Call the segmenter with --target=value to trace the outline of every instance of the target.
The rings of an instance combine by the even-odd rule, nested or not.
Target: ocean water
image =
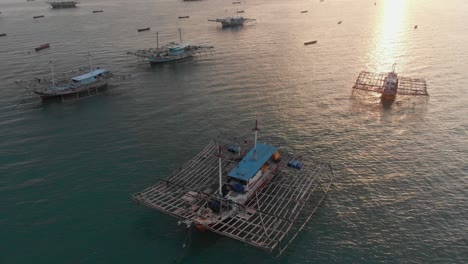
[[[227,1],[138,0],[134,1],[110,0],[82,1],[76,9],[51,10],[43,1],[0,0],[0,33],[8,33],[0,41],[0,263],[466,263],[468,259],[468,100],[468,2],[464,0],[313,0],[247,0],[236,6]],[[186,236],[185,227],[177,225],[176,219],[136,204],[129,197],[169,174],[189,159],[219,132],[245,135],[252,127],[257,118],[261,129],[259,139],[273,138],[292,151],[331,162],[338,180],[324,203],[288,250],[279,258],[231,239],[211,233],[193,231],[188,248],[181,248]],[[131,80],[114,86],[105,94],[76,102],[44,105],[33,93],[15,85],[15,81],[49,74],[49,61],[53,61],[56,71],[64,71],[88,65],[88,50],[92,55],[92,63],[119,73],[133,75]],[[391,109],[382,109],[377,94],[351,96],[351,88],[360,71],[388,72],[396,61],[399,75],[426,79],[430,96],[426,98],[398,97]],[[214,54],[151,68],[125,52],[156,46],[156,31],[161,44],[178,40],[178,28],[182,29],[183,41],[215,46]],[[231,15],[240,10],[257,21],[241,28],[225,29],[207,19]],[[34,52],[34,46],[51,42],[51,49]],[[150,31],[138,33],[136,28],[152,27]],[[317,44],[304,47],[303,42],[317,40]],[[189,14],[190,19],[176,19]],[[46,17],[33,20],[38,14]]]

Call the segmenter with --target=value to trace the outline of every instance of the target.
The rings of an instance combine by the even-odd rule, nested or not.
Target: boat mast
[[[218,156],[219,172],[219,192],[222,197],[222,172],[221,157],[222,159],[221,145],[218,145]]]
[[[88,54],[89,66],[90,72],[92,68],[91,62],[91,58],[90,51],[88,48]]]
[[[159,51],[159,41],[158,32],[156,32],[157,38],[157,48]]]
[[[396,63],[396,61],[392,66],[392,72],[395,73]]]
[[[258,128],[258,124],[257,119],[255,123],[254,133],[255,137],[254,138],[254,159],[257,159],[257,147],[256,149],[257,143],[257,133],[259,129]]]
[[[54,74],[53,65],[52,61],[50,61],[51,69],[52,83],[52,87],[55,88],[55,81]]]
[[[179,31],[180,43],[182,43],[181,29],[179,27]]]

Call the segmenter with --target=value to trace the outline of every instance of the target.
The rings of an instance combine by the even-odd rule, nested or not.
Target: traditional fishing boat
[[[395,100],[397,95],[428,96],[426,82],[424,79],[417,79],[398,76],[395,70],[396,64],[394,64],[392,72],[388,72],[387,74],[378,74],[364,71],[360,73],[353,88],[353,95],[356,89],[368,92],[375,92],[381,94],[381,104],[385,107],[391,106]]]
[[[271,144],[257,142],[259,129],[256,122],[253,141],[245,138],[220,138],[209,143],[201,152],[166,179],[161,179],[159,183],[133,195],[134,201],[149,207],[176,217],[189,228],[193,226],[201,230],[207,230],[236,239],[279,255],[286,249],[310,219],[324,199],[334,180],[333,170],[328,163],[289,154],[286,150]]]
[[[214,47],[212,46],[193,45],[189,43],[183,43],[182,38],[181,29],[179,29],[179,33],[180,43],[173,42],[163,46],[159,47],[159,32],[156,33],[157,42],[157,46],[155,49],[139,50],[135,52],[127,52],[127,54],[135,55],[139,58],[149,62],[151,66],[152,65],[173,61],[175,61],[193,57],[200,54],[206,53],[212,51]]]
[[[60,8],[75,8],[76,6],[79,2],[77,1],[58,1],[54,2],[45,2],[51,5],[51,7],[55,9]]]
[[[221,23],[222,27],[228,27],[244,25],[245,22],[251,22],[257,20],[255,19],[244,18],[243,16],[237,16],[235,17],[231,17],[212,19],[208,19],[208,21],[213,22],[217,22]]]
[[[36,94],[40,96],[43,101],[51,99],[59,99],[62,101],[75,100],[99,94],[105,91],[110,81],[125,80],[129,76],[121,75],[117,75],[112,73],[108,70],[97,67],[94,68],[90,66],[86,68],[82,68],[74,71],[62,73],[56,76],[51,61],[50,65],[51,69],[51,78],[46,77],[42,78],[38,78],[28,81],[23,81],[17,82],[18,85],[31,90]]]

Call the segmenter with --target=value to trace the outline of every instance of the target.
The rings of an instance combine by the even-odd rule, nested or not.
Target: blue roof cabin
[[[239,180],[243,182],[249,182],[249,180],[255,177],[262,167],[275,153],[277,149],[276,147],[266,144],[258,143],[256,150],[257,154],[255,159],[254,155],[255,149],[253,148],[248,152],[235,168],[228,173],[229,177]]]
[[[87,84],[95,82],[97,77],[104,73],[107,73],[108,71],[104,69],[96,69],[85,74],[78,76],[72,78],[73,82],[83,84]]]

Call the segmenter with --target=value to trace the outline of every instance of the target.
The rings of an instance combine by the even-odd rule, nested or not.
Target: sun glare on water
[[[405,64],[404,60],[401,56],[404,54],[405,46],[406,32],[407,8],[407,0],[386,0],[382,11],[380,23],[376,27],[374,38],[375,48],[373,52],[375,70],[378,72],[386,72],[391,70],[391,65],[396,62],[400,65]]]

